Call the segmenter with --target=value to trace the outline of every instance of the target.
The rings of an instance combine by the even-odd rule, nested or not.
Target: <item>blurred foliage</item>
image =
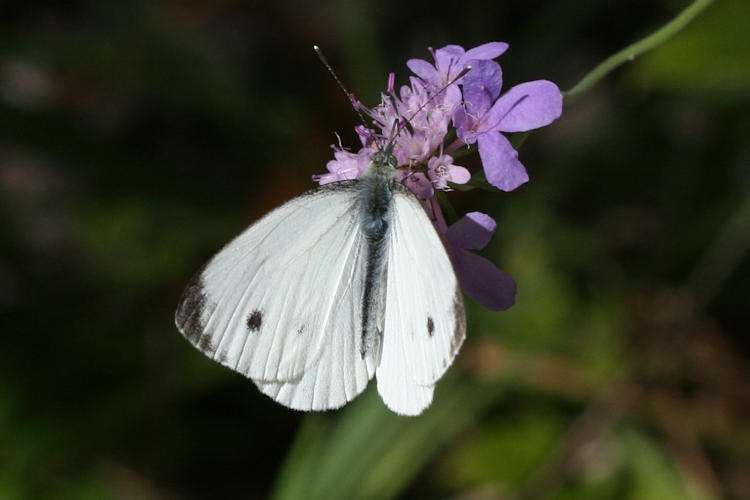
[[[202,262],[253,219],[311,186],[310,175],[323,171],[338,130],[345,144],[356,144],[353,113],[309,47],[320,44],[343,79],[367,103],[372,103],[392,70],[403,82],[407,58],[427,58],[426,47],[506,40],[512,47],[501,59],[506,85],[546,77],[568,89],[604,58],[661,26],[688,3],[675,0],[635,1],[616,7],[596,0],[532,2],[437,2],[171,2],[0,2],[0,312],[3,340],[0,358],[0,498],[421,498],[750,498],[750,385],[747,299],[750,294],[750,146],[750,38],[747,0],[719,0],[674,39],[612,74],[568,107],[560,121],[529,136],[520,152],[533,180],[511,194],[450,192],[458,213],[480,209],[496,218],[499,229],[485,255],[514,275],[520,287],[515,308],[494,314],[468,302],[469,338],[455,365],[437,387],[434,405],[419,418],[402,418],[387,412],[372,387],[343,410],[307,416],[281,407],[259,393],[250,382],[205,358],[178,335],[171,318],[182,287]]]
[[[649,54],[634,69],[637,80],[651,89],[659,88],[669,91],[681,90],[686,92],[707,91],[714,91],[729,98],[736,98],[737,94],[746,95],[750,86],[750,53],[747,49],[750,44],[750,34],[740,20],[750,18],[750,3],[736,0],[725,0],[719,2],[705,13],[700,22],[685,29],[678,38]]]

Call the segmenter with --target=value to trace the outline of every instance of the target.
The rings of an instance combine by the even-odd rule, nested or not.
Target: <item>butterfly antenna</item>
[[[313,48],[323,64],[332,76],[340,88],[348,98],[354,110],[358,115],[363,125],[368,128],[367,123],[359,108],[359,101],[355,98],[354,94],[350,93],[343,84],[331,66],[328,62],[319,46],[313,44]]]

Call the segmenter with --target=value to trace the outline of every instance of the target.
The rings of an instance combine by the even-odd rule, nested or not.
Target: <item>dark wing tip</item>
[[[186,287],[180,299],[175,315],[175,324],[182,334],[194,345],[205,351],[204,347],[210,347],[210,342],[208,342],[208,336],[204,334],[204,326],[202,323],[202,318],[207,302],[202,277],[205,266],[203,266],[192,278]]]

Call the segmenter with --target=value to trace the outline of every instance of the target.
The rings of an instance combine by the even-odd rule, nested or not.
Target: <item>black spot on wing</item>
[[[302,335],[305,331],[307,327],[307,325],[305,324],[301,324],[297,329],[297,333],[298,335]]]
[[[433,318],[429,316],[428,315],[427,322],[427,330],[429,337],[432,337],[434,333],[435,328]]]
[[[248,316],[247,321],[247,327],[250,332],[256,332],[260,330],[262,322],[262,312],[259,310],[255,310]]]
[[[204,330],[204,326],[202,322],[203,313],[207,306],[207,300],[202,279],[202,274],[205,267],[204,265],[193,277],[185,289],[180,299],[178,307],[175,316],[175,321],[176,325],[182,334],[193,344],[204,350],[203,345],[210,344],[209,336]]]

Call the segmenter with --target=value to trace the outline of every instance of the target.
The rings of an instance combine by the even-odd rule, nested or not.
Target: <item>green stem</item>
[[[447,220],[448,225],[452,224],[458,220],[458,216],[456,211],[450,202],[444,191],[436,190],[435,193],[439,204],[444,213]]]
[[[625,63],[633,60],[638,56],[665,42],[681,30],[710,5],[715,1],[713,0],[695,0],[671,21],[647,37],[626,47],[608,58],[601,63],[582,79],[572,88],[564,93],[566,104],[583,94],[614,69]]]
[[[579,97],[616,68],[666,41],[681,30],[710,5],[715,1],[713,0],[695,0],[669,22],[647,37],[628,46],[604,60],[568,91],[563,92],[566,104]],[[500,191],[486,181],[483,171],[477,171],[472,177],[470,182],[462,186],[454,186],[458,190],[468,190],[476,188],[492,191]],[[530,131],[513,135],[512,140],[514,148],[518,149],[528,136]]]

